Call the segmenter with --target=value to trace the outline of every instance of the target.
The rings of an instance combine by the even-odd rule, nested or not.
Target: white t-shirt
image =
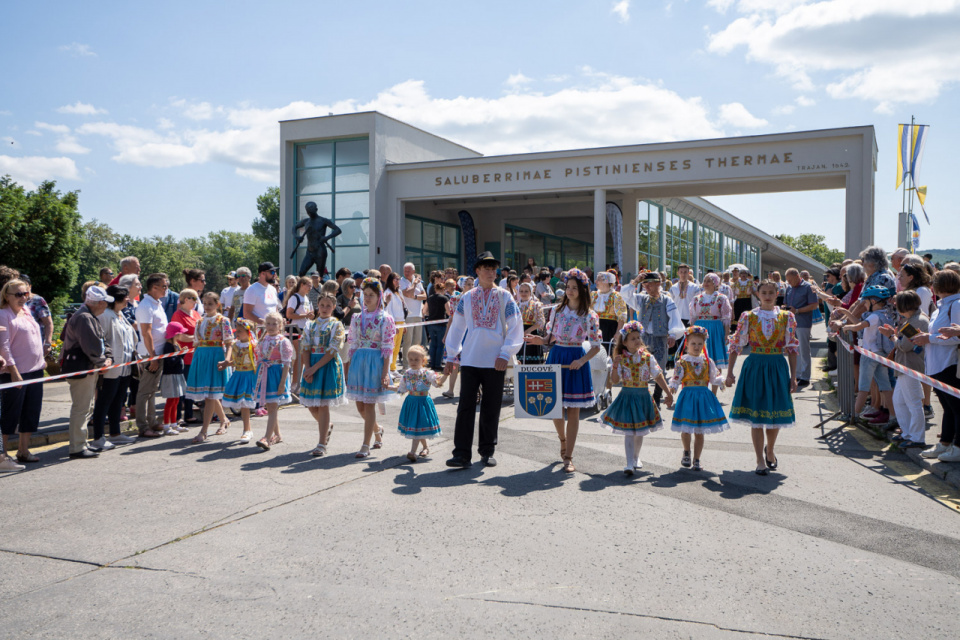
[[[425,290],[421,282],[416,285],[414,297],[403,296],[402,292],[413,286],[412,282],[404,277],[399,280],[399,286],[404,304],[406,305],[408,316],[418,318],[422,317],[422,308],[423,300],[415,296],[425,295]]]
[[[138,305],[135,312],[135,318],[138,324],[151,324],[150,332],[153,340],[154,353],[148,353],[142,336],[137,347],[138,354],[145,356],[161,355],[165,341],[165,333],[168,322],[162,303],[148,295],[144,295],[142,300]]]
[[[232,306],[234,293],[239,289],[238,285],[225,287],[222,291],[220,297],[221,303],[224,309],[228,309]]]
[[[309,314],[314,310],[308,296],[303,296],[298,293],[292,293],[286,301],[286,309],[293,309],[295,314]],[[302,319],[296,319],[288,322],[301,329],[304,329],[309,319],[305,318]],[[285,312],[283,317],[287,318]]]
[[[257,318],[264,319],[267,314],[272,311],[276,311],[278,307],[278,299],[277,290],[271,285],[265,286],[258,281],[250,285],[244,293],[243,303],[253,305],[253,313]]]

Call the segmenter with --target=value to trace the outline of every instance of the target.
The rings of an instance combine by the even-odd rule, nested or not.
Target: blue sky
[[[928,186],[931,226],[922,221],[922,248],[960,247],[960,225],[956,225],[960,183],[952,174],[960,130],[956,115],[960,74],[960,0],[827,0],[622,0],[343,2],[195,2],[51,2],[15,3],[6,7],[0,53],[8,63],[0,82],[0,171],[29,186],[54,178],[62,189],[79,189],[82,216],[101,219],[123,234],[193,236],[220,229],[249,230],[257,195],[279,182],[278,120],[375,109],[488,154],[680,140],[873,124],[880,149],[876,182],[877,243],[894,248],[901,193],[894,189],[896,124],[916,115],[918,122],[931,125],[920,181]],[[833,247],[843,247],[842,191],[710,198],[734,214],[772,233],[821,233]]]

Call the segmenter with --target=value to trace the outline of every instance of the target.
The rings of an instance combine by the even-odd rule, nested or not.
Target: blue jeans
[[[446,328],[445,324],[425,325],[426,332],[429,342],[429,368],[435,371],[440,371],[444,368],[442,360],[444,347],[444,335]]]

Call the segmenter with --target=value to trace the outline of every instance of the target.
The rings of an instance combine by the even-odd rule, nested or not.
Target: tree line
[[[84,221],[79,211],[79,191],[59,192],[54,181],[45,181],[31,192],[7,176],[3,176],[0,182],[0,262],[30,275],[34,291],[46,298],[56,312],[70,301],[80,301],[80,290],[84,282],[97,279],[101,268],[110,267],[118,274],[120,258],[130,255],[139,257],[142,275],[163,271],[169,275],[172,289],[177,291],[186,286],[181,272],[189,267],[205,270],[208,291],[219,291],[227,285],[227,274],[241,266],[256,269],[257,264],[264,261],[279,263],[279,187],[271,187],[257,198],[257,215],[249,232],[223,230],[211,232],[202,237],[179,239],[169,235],[144,237],[118,233],[107,224],[94,219]]]

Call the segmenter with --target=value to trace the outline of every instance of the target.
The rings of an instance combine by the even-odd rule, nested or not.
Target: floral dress
[[[656,379],[663,372],[655,359],[646,349],[640,349],[635,355],[625,351],[616,365],[621,387],[620,392],[602,417],[602,426],[615,433],[633,436],[643,436],[661,429],[663,425],[658,409],[651,399],[648,389],[648,383]]]
[[[740,354],[746,346],[750,346],[750,353],[743,365],[729,414],[731,423],[740,423],[756,428],[776,429],[793,426],[795,422],[795,414],[790,389],[791,371],[786,359],[782,357],[784,353],[796,355],[800,346],[796,333],[796,320],[791,312],[774,308],[771,312],[759,308],[741,315],[736,332],[730,338],[729,352]]]
[[[589,341],[591,348],[601,346],[602,340],[597,312],[590,309],[586,315],[580,315],[575,311],[566,306],[561,309],[554,308],[547,329],[552,343],[546,364],[554,364],[567,365],[585,356],[586,352],[582,346],[585,341]],[[577,369],[563,368],[562,374],[563,408],[587,408],[595,405],[595,396],[589,362]]]
[[[310,382],[302,378],[299,395],[301,404],[308,407],[323,406],[338,406],[346,403],[343,367],[339,351],[345,339],[346,330],[341,322],[334,317],[308,321],[301,337],[301,349],[305,354],[309,353],[309,360],[305,363],[304,368],[312,367],[330,353],[334,356],[314,373]]]
[[[412,439],[433,438],[442,434],[438,416],[432,399],[429,394],[430,387],[436,386],[439,378],[437,373],[428,369],[422,368],[418,370],[408,369],[404,374],[398,388],[398,392],[408,394],[403,403],[398,422],[398,430],[404,437]]]

